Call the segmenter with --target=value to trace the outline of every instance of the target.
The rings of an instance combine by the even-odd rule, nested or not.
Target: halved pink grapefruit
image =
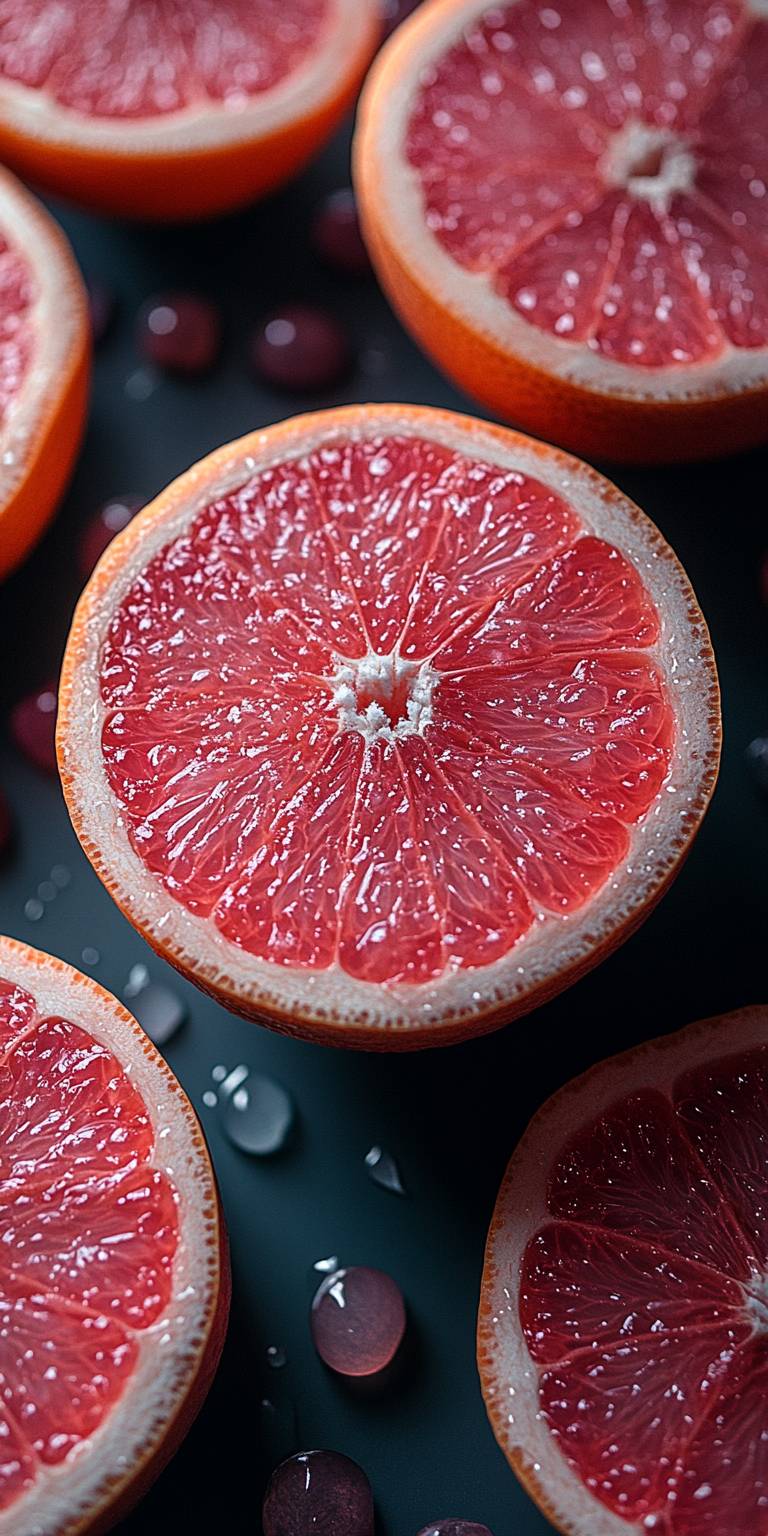
[[[81,440],[86,414],[90,353],[90,331],[85,290],[75,259],[63,234],[43,206],[8,173],[0,169],[0,580],[26,556],[47,524],[67,483]]]
[[[372,53],[380,24],[376,0],[215,0],[130,0],[116,5],[89,0],[0,0],[0,153],[7,163],[40,185],[108,212],[160,219],[196,217],[226,210],[264,193],[295,172],[322,145],[353,100]]]
[[[153,946],[228,1006],[320,1040],[382,1048],[435,1044],[489,1029],[560,989],[633,929],[670,881],[698,826],[715,782],[719,745],[718,691],[707,631],[686,577],[659,533],[625,497],[587,467],[543,445],[466,418],[412,406],[355,406],[288,421],[223,448],[176,481],[113,542],[80,600],[68,644],[59,693],[58,742],[62,784],[81,843],[116,900]]]
[[[0,937],[0,1533],[4,1536],[97,1536],[121,1517],[151,1482],[180,1442],[207,1391],[221,1351],[229,1301],[228,1261],[214,1178],[199,1124],[172,1073],[133,1018],[104,989],[60,961]]]
[[[603,1063],[557,1093],[536,1116],[512,1159],[499,1196],[488,1242],[479,1323],[479,1364],[486,1401],[497,1437],[522,1480],[560,1530],[574,1536],[736,1536],[765,1536],[768,1501],[768,1009],[762,1007],[712,1019]]]
[[[768,11],[761,0],[431,0],[400,28],[380,56],[365,87],[356,145],[356,180],[365,234],[385,285],[408,326],[452,378],[504,419],[587,455],[653,461],[730,452],[768,438]]]

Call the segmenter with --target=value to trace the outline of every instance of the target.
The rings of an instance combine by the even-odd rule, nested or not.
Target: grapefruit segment
[[[379,24],[374,0],[296,0],[288,15],[280,0],[135,0],[128,6],[85,5],[79,0],[26,0],[21,4],[0,3],[0,146],[7,161],[42,184],[111,212],[161,218],[200,216],[223,210],[264,192],[294,172],[329,134],[353,98],[373,48]]]
[[[69,646],[59,703],[61,763],[73,819],[97,867],[143,932],[185,970],[243,1011],[352,1043],[430,1042],[519,1010],[562,974],[561,944],[583,960],[622,894],[666,879],[708,793],[716,746],[715,695],[706,639],[679,568],[639,514],[582,466],[520,438],[448,414],[398,407],[354,408],[290,422],[237,444],[194,469],[111,546],[82,602]]]
[[[765,1510],[765,1378],[768,1356],[764,1156],[766,1141],[765,1092],[768,1067],[768,1012],[755,1008],[698,1025],[602,1064],[555,1095],[532,1122],[507,1171],[488,1240],[477,1351],[486,1400],[498,1438],[527,1486],[563,1531],[578,1536],[619,1536],[619,1532],[657,1530],[667,1536],[723,1536],[737,1528],[747,1536],[762,1536]]]
[[[34,545],[54,511],[68,479],[79,445],[85,418],[89,363],[89,325],[85,288],[66,239],[45,209],[4,170],[0,176],[0,579],[11,571]]]
[[[431,0],[391,39],[374,67],[364,93],[356,144],[356,181],[365,234],[385,285],[408,325],[447,371],[497,413],[593,454],[650,460],[726,451],[764,436],[768,333],[763,295],[768,169],[768,21],[754,0],[637,4],[632,0],[591,0],[584,6],[542,6],[535,0],[493,5],[487,0]]]
[[[0,1531],[72,1533],[107,1529],[140,1493],[174,1449],[202,1400],[220,1352],[229,1297],[213,1175],[197,1124],[174,1079],[135,1022],[107,993],[60,962],[0,938],[0,1334]]]

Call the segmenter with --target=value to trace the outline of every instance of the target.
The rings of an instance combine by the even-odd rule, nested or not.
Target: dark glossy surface
[[[314,1531],[320,1536],[374,1536],[374,1509],[370,1485],[363,1470],[348,1458],[332,1452],[317,1450],[292,1457],[277,1468],[270,1481],[264,1503],[262,1519],[264,1536],[311,1536]]]
[[[465,409],[472,407],[437,375],[392,317],[374,282],[336,276],[311,253],[309,232],[318,203],[348,178],[344,139],[296,184],[246,215],[207,227],[157,230],[108,224],[58,207],[85,267],[117,293],[117,316],[99,352],[89,434],[70,493],[45,542],[0,597],[2,720],[0,778],[17,826],[14,852],[0,868],[0,927],[78,964],[87,945],[101,953],[93,975],[119,994],[135,964],[184,997],[189,1020],[167,1046],[167,1056],[198,1109],[212,1147],[232,1239],[235,1303],[222,1369],[196,1428],[149,1496],[121,1528],[121,1536],[167,1536],[182,1520],[185,1530],[258,1534],[259,1507],[269,1474],[281,1458],[308,1446],[326,1446],[353,1457],[371,1477],[381,1536],[412,1536],[441,1511],[461,1511],[499,1536],[544,1536],[550,1529],[509,1471],[486,1422],[475,1369],[475,1314],[487,1226],[505,1162],[530,1115],[552,1089],[603,1055],[702,1016],[768,998],[764,956],[768,905],[768,803],[753,780],[745,749],[768,730],[768,616],[758,589],[768,535],[765,507],[766,452],[719,464],[646,472],[618,469],[613,476],[655,518],[689,570],[712,628],[725,696],[726,747],[721,783],[710,815],[677,882],[643,929],[600,969],[532,1017],[471,1045],[399,1058],[340,1053],[285,1039],[231,1017],[157,962],[105,894],[75,843],[55,780],[43,776],[15,750],[6,724],[9,705],[55,672],[79,587],[78,540],[98,505],[129,488],[147,498],[203,453],[232,437],[298,410],[355,399],[406,399]],[[317,1260],[331,1254],[396,1274],[409,1306],[408,1354],[394,1380],[366,1395],[322,1367],[307,1324]],[[334,389],[290,397],[270,391],[250,370],[249,342],[259,318],[299,299],[340,314],[353,337],[357,360],[348,379]],[[226,339],[219,366],[202,380],[161,378],[141,400],[124,388],[142,365],[135,343],[136,312],[149,295],[180,286],[208,294],[222,308]],[[243,1063],[280,1081],[295,1100],[299,1129],[283,1152],[266,1162],[244,1157],[225,1135],[220,1106],[203,1106],[213,1066]],[[409,1197],[400,1199],[373,1184],[364,1159],[374,1144],[395,1155]],[[23,909],[56,865],[71,869],[72,881],[30,922]],[[265,1352],[283,1344],[289,1363],[273,1371]]]

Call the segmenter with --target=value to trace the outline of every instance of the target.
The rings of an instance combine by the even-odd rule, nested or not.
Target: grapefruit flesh
[[[377,25],[374,0],[299,0],[288,9],[277,0],[137,0],[115,6],[71,0],[2,0],[0,7],[0,142],[10,163],[51,187],[113,211],[168,218],[214,212],[265,190],[289,174],[316,149],[349,104],[373,48]]]
[[[65,486],[81,438],[85,414],[89,358],[89,333],[84,287],[67,241],[43,207],[6,172],[0,173],[0,579],[26,555],[48,521]]]
[[[641,515],[587,468],[501,431],[427,409],[361,407],[304,418],[233,445],[192,471],[117,538],[83,599],[72,633],[60,691],[59,746],[65,792],[83,843],[117,898],[151,940],[234,1004],[300,1027],[302,1015],[349,1043],[425,1043],[486,1026],[559,986],[634,919],[669,876],[698,821],[711,787],[718,737],[714,678],[706,636],[689,588],[669,551]]]
[[[479,1362],[486,1398],[497,1435],[522,1478],[562,1530],[587,1536],[656,1531],[668,1536],[763,1536],[768,1492],[766,1385],[768,1378],[768,1265],[765,1158],[768,1141],[768,1010],[751,1009],[692,1028],[603,1064],[556,1095],[534,1120],[508,1169],[489,1237],[479,1329]]]
[[[768,17],[753,0],[718,0],[697,6],[681,0],[645,5],[626,0],[544,6],[533,0],[490,6],[474,0],[434,0],[390,46],[370,89],[359,159],[359,181],[373,247],[395,296],[415,323],[405,276],[421,285],[431,269],[431,290],[451,317],[439,332],[425,309],[421,336],[462,383],[477,390],[479,353],[486,344],[509,358],[488,368],[489,404],[539,431],[553,429],[562,401],[540,399],[534,375],[551,372],[566,393],[584,394],[590,421],[558,425],[567,443],[616,456],[654,456],[651,430],[665,434],[654,455],[675,450],[674,415],[695,432],[695,401],[742,394],[743,430],[760,431],[756,403],[746,399],[768,379]],[[399,276],[382,243],[395,178],[380,182],[374,160],[393,158],[406,188],[390,238],[399,244]],[[453,322],[470,332],[450,363],[448,331]],[[636,404],[635,432],[648,412],[647,438],[634,441],[626,400]],[[617,412],[626,418],[626,442],[610,440]],[[709,449],[734,447],[732,411],[727,431]],[[667,433],[657,408],[669,404]]]
[[[102,1531],[123,1513],[178,1443],[204,1393],[221,1348],[227,1297],[215,1187],[200,1129],[173,1076],[128,1014],[100,988],[61,963],[3,938],[0,942],[0,1336],[0,1533]]]

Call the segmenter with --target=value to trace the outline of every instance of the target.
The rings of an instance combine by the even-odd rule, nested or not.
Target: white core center
[[[330,680],[341,729],[358,731],[370,745],[377,740],[393,742],[414,734],[423,735],[432,718],[432,701],[439,674],[426,662],[407,661],[395,653],[384,655],[370,653],[358,660],[337,659],[337,668]]]
[[[684,139],[668,130],[649,126],[639,122],[628,122],[614,137],[603,161],[602,171],[608,185],[625,189],[637,200],[649,202],[666,211],[675,195],[692,191],[697,169],[696,159],[690,147]]]

